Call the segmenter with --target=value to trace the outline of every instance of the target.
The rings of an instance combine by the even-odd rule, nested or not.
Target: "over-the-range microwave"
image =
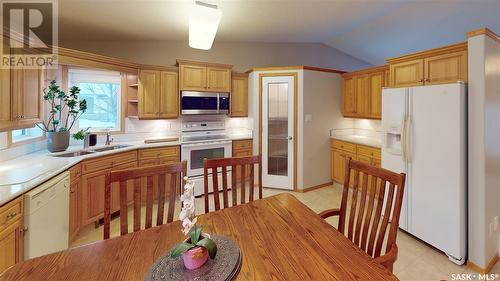
[[[228,114],[230,105],[229,94],[230,93],[208,92],[182,91],[181,98],[181,114],[185,115],[202,114]]]

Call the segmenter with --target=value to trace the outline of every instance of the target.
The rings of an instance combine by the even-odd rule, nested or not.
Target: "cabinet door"
[[[70,242],[72,241],[78,232],[80,227],[80,216],[79,195],[81,184],[80,179],[71,182],[70,189],[69,212],[69,238]]]
[[[177,73],[173,72],[161,72],[160,77],[161,84],[160,88],[159,99],[159,118],[177,118],[179,110],[179,98],[178,81],[178,77]]]
[[[231,104],[231,117],[248,117],[248,78],[246,77],[232,77]]]
[[[467,82],[467,51],[461,51],[452,53],[440,55],[429,57],[424,59],[425,77],[425,84],[428,85],[437,84],[450,83],[458,81],[462,81]]]
[[[415,60],[398,63],[390,64],[391,86],[394,87],[407,87],[423,85],[424,75],[423,59],[419,59]]]
[[[333,149],[332,152],[332,179],[336,181],[341,184],[345,183],[344,182],[345,168],[345,162],[346,160],[345,153],[339,150]]]
[[[369,75],[362,75],[364,76],[355,77],[354,80],[355,85],[356,107],[356,116],[361,117],[370,117],[370,107],[371,99],[370,95],[371,81]]]
[[[111,211],[112,213],[118,211],[120,208],[120,199],[119,190],[117,189],[112,189],[111,194]],[[135,162],[131,162],[115,166],[111,169],[111,171],[122,170],[136,168],[137,166],[137,161],[133,161]],[[130,181],[127,186],[127,202],[132,202],[133,200],[133,185],[132,181]],[[102,206],[102,212],[101,217],[103,217],[104,207],[104,203]],[[102,192],[104,198],[104,187],[103,185]],[[118,186],[120,185],[115,185]]]
[[[232,157],[241,157],[252,156],[252,151],[251,149],[249,150],[241,150],[233,151],[232,155],[234,156]],[[237,168],[236,175],[236,179],[238,182],[241,178],[241,166],[238,166]],[[247,179],[250,173],[250,168],[248,165],[245,170],[245,180]],[[258,172],[257,171],[255,166],[254,169],[254,173]],[[228,173],[228,177],[230,176]]]
[[[385,70],[384,73],[384,80],[383,87],[390,87],[391,83],[390,85],[390,72],[389,70]]]
[[[159,107],[159,99],[160,77],[160,71],[142,70],[141,69],[139,77],[139,95],[138,97],[139,101],[138,117],[145,119],[152,119],[158,117]]]
[[[179,71],[180,75],[180,90],[204,91],[206,90],[207,80],[207,68],[204,66],[184,65],[180,65]]]
[[[343,115],[346,117],[351,117],[355,116],[356,110],[356,99],[355,94],[354,79],[352,78],[346,78],[348,79],[343,79]]]
[[[11,100],[11,69],[0,68],[0,127],[0,131],[4,131],[12,126],[12,116],[11,111],[12,107]],[[2,40],[2,48],[8,48],[7,44],[8,40]]]
[[[211,91],[215,91],[230,92],[231,90],[231,70],[226,68],[207,67],[207,89]]]
[[[40,69],[14,69],[12,72],[12,80],[11,89],[13,97],[12,102],[13,109],[12,114],[12,119],[18,121],[19,126],[27,125],[27,126],[42,122],[41,112],[42,72]]]
[[[103,170],[83,175],[81,183],[82,185],[82,207],[81,205],[82,213],[82,225],[86,225],[93,222],[97,220],[102,216],[104,209],[104,190],[105,184],[106,174],[109,170]]]
[[[21,231],[23,227],[21,219],[19,221],[11,225],[5,229],[0,232],[0,274],[8,268],[13,265],[23,260],[23,241],[24,239]]]
[[[384,73],[380,72],[382,73],[372,74],[370,78],[370,117],[373,118],[377,119],[381,119],[382,94],[382,90],[384,78]]]

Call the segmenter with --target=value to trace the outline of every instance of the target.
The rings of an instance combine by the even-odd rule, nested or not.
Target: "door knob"
[[[292,136],[288,136],[287,139],[289,140],[293,140],[293,137]]]

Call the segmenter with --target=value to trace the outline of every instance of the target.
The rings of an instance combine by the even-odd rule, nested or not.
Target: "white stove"
[[[189,179],[193,181],[195,185],[194,190],[195,196],[204,195],[203,160],[206,159],[227,158],[232,156],[232,141],[225,133],[224,121],[210,121],[208,122],[186,122],[182,124],[181,145],[181,159],[187,161],[187,175]],[[212,179],[210,175],[209,180],[209,192],[213,192]],[[228,182],[232,178],[228,172]],[[223,182],[221,177],[218,182]]]

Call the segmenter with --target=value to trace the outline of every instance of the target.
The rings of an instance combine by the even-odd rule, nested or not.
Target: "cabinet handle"
[[[9,220],[15,217],[17,214],[16,212],[12,213],[11,213],[6,216],[6,219]]]

